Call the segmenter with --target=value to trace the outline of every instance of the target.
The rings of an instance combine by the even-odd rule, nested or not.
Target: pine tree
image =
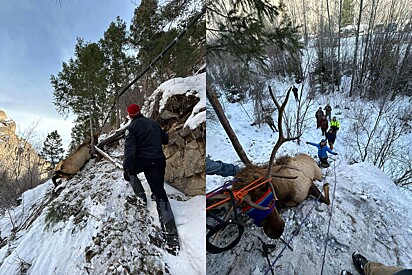
[[[131,44],[135,47],[138,52],[137,59],[137,71],[141,70],[157,57],[178,35],[189,22],[201,12],[193,8],[188,1],[180,1],[176,0],[168,1],[163,6],[159,6],[157,0],[143,0],[140,5],[135,11],[130,30],[130,38]],[[149,90],[164,81],[173,77],[179,77],[186,76],[197,71],[201,65],[205,63],[205,43],[206,39],[205,30],[206,25],[205,20],[200,20],[194,24],[172,49],[156,63],[153,68],[153,72],[148,80],[146,90]]]
[[[78,39],[78,42],[75,48],[75,59],[71,58],[67,63],[63,61],[63,70],[55,76],[51,75],[51,83],[54,89],[53,95],[54,97],[54,103],[59,113],[65,115],[71,112],[80,117],[88,119],[90,135],[85,132],[81,142],[87,138],[93,136],[95,132],[99,130],[100,124],[103,119],[105,113],[108,109],[110,104],[110,98],[107,93],[107,77],[108,71],[105,65],[105,60],[103,52],[97,43],[85,43],[82,39]]]
[[[52,167],[56,167],[54,166],[61,161],[63,157],[64,150],[62,146],[62,140],[60,136],[57,131],[58,130],[55,130],[47,135],[46,140],[44,141],[41,155],[48,161],[52,164]]]
[[[208,1],[207,5],[208,9],[208,24],[206,29],[208,37],[207,46],[207,54],[208,62],[225,54],[229,54],[241,60],[257,60],[263,63],[266,55],[266,48],[275,45],[283,51],[295,52],[302,47],[298,35],[298,27],[294,27],[290,19],[286,13],[286,8],[282,1],[276,6],[271,1],[265,0],[228,0],[226,1]]]
[[[343,1],[342,10],[342,14],[341,25],[344,26],[352,25],[354,21],[355,13],[354,1],[352,0],[345,0],[347,1]]]
[[[129,46],[126,28],[126,23],[118,17],[117,18],[116,22],[112,22],[104,34],[104,38],[100,40],[105,59],[105,65],[108,70],[109,95],[116,100],[116,111],[114,114],[114,125],[116,129],[120,127],[120,111],[118,95],[121,89],[128,81],[128,77],[132,71],[130,67],[132,59],[126,55],[126,51]]]

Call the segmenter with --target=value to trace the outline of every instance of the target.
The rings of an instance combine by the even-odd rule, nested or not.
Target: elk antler
[[[270,208],[268,207],[264,207],[256,204],[252,202],[251,197],[250,199],[250,195],[246,195],[245,197],[244,195],[243,201],[244,201],[250,205],[251,206],[257,209],[262,210],[267,210]]]
[[[273,101],[276,106],[278,110],[278,126],[279,134],[278,139],[272,151],[266,176],[267,180],[270,177],[272,168],[276,153],[282,144],[288,141],[294,140],[300,137],[300,135],[296,137],[287,137],[286,139],[283,133],[283,114],[289,98],[290,93],[292,89],[292,87],[289,88],[287,92],[286,97],[284,101],[281,106],[279,103],[276,99],[272,91],[271,86],[269,86],[269,91]]]

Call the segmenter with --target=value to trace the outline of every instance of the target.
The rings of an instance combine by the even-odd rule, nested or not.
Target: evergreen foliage
[[[281,50],[293,52],[302,47],[298,40],[298,27],[293,27],[290,19],[286,16],[285,7],[281,1],[280,5],[276,6],[271,1],[265,0],[231,0],[227,1],[208,1],[207,5],[208,11],[208,20],[209,24],[207,27],[208,34],[207,53],[208,58],[218,56],[224,53],[228,53],[238,58],[245,60],[251,60],[255,59],[263,62],[265,55],[266,47],[273,45],[278,46]]]
[[[327,53],[325,49],[321,47],[317,47],[317,59],[313,63],[313,69],[311,73],[311,87],[315,86],[317,90],[323,93],[327,91],[327,86],[330,85],[336,85],[336,86],[340,84],[340,80],[339,71],[336,67],[338,63],[335,56],[331,57]]]
[[[132,70],[131,68],[132,60],[131,56],[126,55],[126,52],[130,47],[128,43],[128,34],[126,28],[126,23],[117,16],[116,22],[112,22],[104,34],[104,38],[99,41],[105,58],[104,64],[108,71],[108,96],[115,99],[116,103],[116,111],[113,115],[112,119],[112,123],[117,129],[120,124],[120,111],[118,95],[121,89],[125,85]]]
[[[174,0],[167,3],[163,6],[159,6],[157,0],[144,0],[141,4],[135,11],[130,30],[130,42],[135,47],[138,52],[136,66],[136,70],[140,71],[158,56],[173,40],[193,18],[197,16],[199,11],[191,9],[190,1],[180,1]],[[157,87],[160,83],[172,77],[181,77],[196,72],[204,62],[205,58],[205,20],[200,20],[190,28],[183,38],[172,48],[170,52],[159,61],[154,67],[150,79],[146,78],[145,88],[150,90]]]
[[[109,101],[107,90],[107,79],[108,71],[105,65],[105,58],[103,52],[97,43],[85,43],[82,39],[78,38],[77,44],[75,48],[75,57],[70,59],[67,63],[63,61],[63,70],[55,76],[51,75],[51,83],[54,89],[54,103],[57,109],[60,114],[67,115],[69,111],[84,118],[88,115],[90,125],[89,129],[94,132],[99,129],[99,122],[103,119],[105,111],[108,109]],[[83,140],[90,136],[85,133],[79,139]],[[75,123],[74,129],[82,127],[81,123]]]
[[[151,69],[137,84],[130,88],[133,95],[126,93],[123,98],[119,98],[119,92],[163,51],[202,9],[198,6],[204,2],[189,0],[171,0],[160,5],[157,0],[143,0],[135,10],[129,32],[125,22],[119,17],[109,25],[102,38],[97,42],[86,42],[82,39],[78,38],[73,58],[62,64],[62,70],[56,75],[51,75],[51,83],[54,89],[53,95],[56,108],[59,113],[66,116],[71,113],[77,116],[72,133],[71,150],[100,129],[102,122],[114,102],[116,107],[114,112],[110,114],[110,124],[103,129],[108,130],[119,127],[122,111],[134,100],[143,99],[161,83],[173,77],[182,77],[196,72],[205,62],[205,31],[206,25],[205,20],[200,20],[190,28],[174,47],[155,64]]]
[[[62,140],[60,136],[57,131],[57,130],[54,131],[48,134],[43,144],[42,152],[41,154],[43,158],[44,158],[51,163],[51,167],[49,168],[54,168],[56,164],[60,162],[62,160],[63,156],[64,150],[62,146]]]
[[[354,0],[346,0],[342,2],[342,7],[341,26],[343,26],[344,27],[349,25],[353,25],[354,20],[355,16],[355,5]]]

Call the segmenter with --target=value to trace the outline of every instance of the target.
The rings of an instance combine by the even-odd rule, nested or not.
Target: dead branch
[[[208,82],[207,81],[206,87],[207,85],[206,93],[207,97],[215,112],[221,124],[228,136],[235,150],[239,157],[245,165],[246,166],[251,166],[253,165],[247,156],[241,145],[228,120],[226,116],[223,111],[222,107],[215,93]]]

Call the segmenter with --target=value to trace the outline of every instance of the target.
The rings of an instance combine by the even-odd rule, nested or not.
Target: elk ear
[[[272,239],[276,239],[280,238],[284,231],[285,223],[284,221],[278,212],[276,208],[272,212],[267,218],[262,221],[262,226],[266,235]]]

